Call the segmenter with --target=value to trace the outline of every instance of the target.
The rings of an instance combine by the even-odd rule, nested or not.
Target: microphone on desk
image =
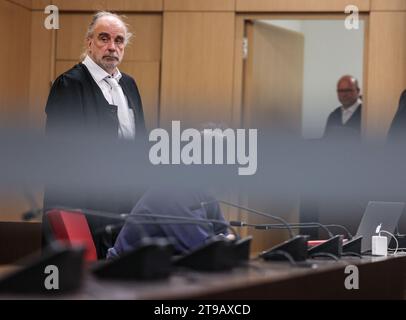
[[[249,224],[245,222],[241,221],[230,221],[231,226],[232,225],[239,226],[244,226],[253,227],[256,229],[262,230],[277,229],[286,229],[286,226],[283,224]],[[326,232],[330,238],[334,236],[331,232],[327,227],[327,226],[316,222],[312,223],[308,222],[309,223],[290,223],[288,224],[291,229],[308,228],[321,228],[326,231]]]
[[[300,223],[290,224],[293,229],[298,228],[322,228],[329,234],[329,239],[325,240],[317,245],[323,244],[323,246],[319,247],[313,251],[312,249],[309,253],[317,253],[320,257],[320,249],[329,254],[335,256],[331,258],[338,258],[342,256],[352,256],[361,257],[361,244],[362,236],[354,238],[345,226],[334,224],[321,224],[317,222],[308,222],[304,223]],[[342,229],[346,232],[348,236],[348,240],[341,243],[337,243],[337,239],[335,235],[330,232],[329,227],[336,227]],[[261,229],[265,230],[270,229],[283,229],[285,225],[277,224],[263,224],[259,225],[251,225],[257,229]]]
[[[343,256],[352,256],[361,257],[361,244],[362,236],[354,238],[345,226],[333,224],[326,225],[315,222],[306,222],[308,223],[303,223],[289,224],[293,229],[298,228],[322,228],[329,234],[329,239],[325,240],[318,244],[318,245],[322,244],[327,243],[327,244],[317,248],[315,251],[310,250],[310,253],[316,253],[320,256],[320,252],[316,252],[321,249],[328,253],[327,256],[332,255],[336,258]],[[344,230],[347,234],[349,238],[348,241],[336,244],[337,239],[335,237],[328,228],[330,227],[338,227]],[[268,229],[284,229],[284,226],[280,224],[264,224],[260,225],[246,225],[251,226],[257,229],[267,230]]]
[[[244,210],[251,213],[271,219],[278,221],[284,225],[286,226],[286,228],[289,232],[291,238],[295,237],[294,236],[293,232],[288,223],[286,220],[278,216],[273,215],[257,210],[242,206],[239,205],[235,203],[223,200],[214,200],[212,201],[206,202],[202,202],[201,205],[203,207],[215,202],[217,202],[239,209]]]
[[[295,265],[295,261],[304,261],[308,258],[307,251],[303,248],[307,247],[307,236],[296,236],[288,240],[261,253],[259,256],[265,260],[289,260],[293,266],[294,263]],[[262,230],[280,229],[284,229],[287,227],[282,224],[250,224],[243,221],[230,221],[230,225],[237,227],[251,227]],[[292,224],[288,224],[293,229],[298,227]]]
[[[314,251],[309,251],[314,253],[317,252],[317,256],[321,253],[316,251],[323,249],[324,251],[328,248],[327,253],[332,255],[336,258],[343,256],[352,256],[361,257],[361,244],[362,236],[354,238],[345,226],[340,225],[336,224],[321,224],[317,222],[308,222],[304,223],[300,223],[290,224],[293,229],[300,228],[322,228],[329,234],[329,239],[325,240],[318,244],[323,244],[327,242],[327,244],[323,246],[319,247]],[[341,245],[341,250],[339,243],[335,244],[337,240],[328,228],[335,227],[339,228],[343,230],[347,233],[348,237],[347,241],[343,241]],[[250,225],[246,224],[247,226],[251,226],[257,229],[267,230],[268,229],[285,229],[284,225],[278,224],[270,224]]]
[[[289,224],[282,218],[262,212],[233,203],[227,201],[219,200],[219,202],[244,210],[280,221],[282,224],[272,228],[288,229],[292,238],[264,252],[260,254],[260,257],[270,260],[274,259],[279,260],[282,258],[290,257],[294,261],[304,261],[308,256],[313,257],[325,256],[337,259],[343,255],[350,255],[359,256],[360,252],[358,249],[360,240],[358,238],[347,242],[343,246],[343,240],[341,236],[339,237],[333,235],[326,225],[321,224],[317,222]],[[308,250],[308,237],[299,235],[293,238],[293,234],[292,229],[299,227],[316,227],[324,229],[330,238],[323,243]],[[253,227],[259,229],[269,229],[271,225],[264,224],[260,225],[246,224],[248,223],[237,221],[231,222],[235,226],[244,226]],[[338,227],[346,231],[351,240],[352,236],[348,229],[343,226],[334,224],[330,227]],[[300,237],[304,237],[307,239],[300,239]]]
[[[316,258],[317,257],[328,257],[337,260],[342,256],[345,255],[359,256],[358,248],[360,244],[359,238],[351,240],[344,244],[343,245],[343,240],[341,235],[334,236],[326,226],[317,222],[308,222],[306,223],[299,223],[289,224],[292,229],[301,228],[323,228],[328,233],[329,239],[323,241],[317,245],[309,249],[308,250],[308,256]],[[287,227],[282,224],[250,224],[240,221],[233,221],[229,223],[235,226],[246,226],[261,230],[284,229]],[[261,254],[264,259],[274,252],[275,248],[271,248],[271,249]],[[305,255],[297,256],[297,259],[303,259]]]
[[[298,236],[266,251],[259,256],[267,260],[280,260],[281,257],[286,259],[286,255],[290,256],[294,261],[301,261],[306,260],[308,252],[311,257],[316,257],[325,256],[337,259],[343,255],[357,255],[357,250],[353,250],[355,245],[359,244],[359,240],[355,239],[343,245],[341,236],[334,236],[326,226],[316,222],[312,223],[302,223],[288,224],[289,228],[312,227],[323,228],[328,234],[330,238],[323,243],[310,249],[307,251],[307,237],[302,236]],[[280,224],[251,224],[241,221],[230,221],[230,226],[242,227],[243,226],[254,227],[258,229],[277,229],[286,228],[287,226]],[[146,214],[146,215],[139,214],[138,216],[189,220],[190,218],[175,216],[167,216]],[[222,225],[223,221],[214,221]],[[208,259],[202,259],[203,263],[208,261]],[[199,222],[199,220],[192,219],[193,222]],[[214,220],[206,219],[207,223]],[[249,255],[249,250],[247,250],[245,255]],[[305,247],[306,250],[300,249]],[[159,221],[156,223],[164,223]]]
[[[313,258],[322,257],[328,257],[337,260],[342,257],[343,238],[341,235],[337,235],[313,247],[308,250],[309,256]]]
[[[230,240],[224,236],[218,235],[214,235],[209,241],[183,255],[176,257],[173,262],[175,266],[181,266],[191,268],[197,270],[209,271],[228,270],[249,260],[250,246],[252,237],[241,239]],[[137,212],[128,216],[126,221],[129,223],[150,225],[181,224],[199,224],[203,225],[212,224],[218,224],[229,228],[237,238],[235,230],[226,222],[222,220],[195,218],[182,216],[164,215]],[[107,228],[109,229],[122,226],[118,224]],[[159,220],[144,220],[149,218],[157,219]]]
[[[307,245],[308,237],[301,235],[294,236],[292,229],[288,222],[284,219],[278,216],[273,215],[257,210],[243,206],[241,206],[238,204],[223,200],[218,200],[218,202],[229,206],[243,210],[261,216],[274,220],[278,221],[289,231],[290,239],[260,254],[260,257],[266,260],[284,260],[288,259],[292,262],[299,261],[303,261],[307,259]],[[241,222],[233,221],[234,226],[238,226]],[[210,202],[203,202],[202,205],[203,206],[210,204]],[[245,223],[245,226],[252,226],[250,225]]]
[[[234,256],[235,256],[238,263],[245,263],[249,260],[250,256],[250,249],[252,240],[252,236],[248,236],[240,239],[236,239],[234,242]],[[190,207],[190,210],[197,210],[201,209],[208,210],[210,204],[216,204],[218,205],[220,201],[216,200],[218,199],[213,199],[213,200],[202,202]],[[232,230],[233,231],[235,235],[237,235],[235,231],[230,227],[234,227],[231,225],[229,225],[231,231]]]
[[[349,255],[356,256],[360,257],[361,251],[359,247],[361,242],[360,238],[353,239],[352,235],[346,227],[338,224],[324,225],[316,222],[304,223],[293,224],[289,224],[285,221],[282,221],[283,227],[289,230],[292,236],[292,229],[296,225],[305,226],[311,227],[316,226],[324,229],[330,238],[323,243],[313,248],[309,249],[309,256],[320,256],[326,252],[326,256],[328,256],[337,259],[343,255]],[[328,227],[337,227],[343,229],[347,234],[350,240],[343,244],[343,240],[342,237],[338,238],[334,237]],[[259,211],[244,207],[238,205],[230,202],[226,201],[219,200],[219,202],[241,209],[264,216],[269,216],[274,219],[279,217],[269,215],[265,213]],[[306,255],[302,254],[297,256],[300,259]],[[267,251],[272,253],[273,248]],[[283,245],[287,245],[290,243],[283,243]],[[324,250],[322,252],[318,250]],[[307,249],[307,242],[306,247]]]

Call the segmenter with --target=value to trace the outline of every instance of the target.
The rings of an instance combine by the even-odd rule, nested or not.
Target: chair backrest
[[[85,247],[85,260],[89,262],[97,260],[97,253],[87,220],[83,213],[54,209],[47,212],[47,217],[55,240],[61,241],[70,245],[81,245]]]

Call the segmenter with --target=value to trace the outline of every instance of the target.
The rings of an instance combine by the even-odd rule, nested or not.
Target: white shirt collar
[[[87,55],[86,56],[82,63],[87,67],[93,78],[96,82],[96,83],[100,83],[102,81],[107,77],[111,77],[112,76],[108,73],[97,64]],[[116,68],[117,72],[114,74],[113,78],[115,78],[118,82],[122,76],[121,72],[117,69]]]
[[[362,101],[359,97],[356,102],[351,106],[348,108],[344,109],[344,107],[342,107],[342,110],[343,112],[353,114],[356,110],[358,107],[358,106],[362,104]]]

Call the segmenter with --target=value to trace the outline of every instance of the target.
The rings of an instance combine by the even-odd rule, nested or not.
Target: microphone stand
[[[293,232],[288,223],[286,220],[280,217],[273,215],[257,210],[242,206],[239,205],[234,203],[223,200],[219,200],[217,201],[226,205],[230,206],[253,213],[257,215],[276,220],[285,225],[289,233],[291,238],[295,237],[294,236]],[[202,204],[206,205],[209,203],[203,203]]]
[[[278,221],[289,231],[290,239],[258,255],[266,260],[279,260],[284,259],[288,256],[291,258],[290,261],[303,261],[307,259],[307,245],[308,237],[301,235],[294,236],[292,229],[288,222],[284,219],[280,217],[273,215],[257,210],[246,207],[227,201],[222,200],[218,200],[218,202],[249,212]],[[203,202],[202,206],[208,205],[210,203],[215,201],[209,202]]]

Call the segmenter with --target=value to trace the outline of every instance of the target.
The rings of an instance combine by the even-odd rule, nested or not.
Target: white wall
[[[303,20],[259,20],[260,22],[269,24],[283,28],[298,32],[302,32],[302,26]]]
[[[326,120],[330,112],[340,105],[337,99],[336,90],[336,85],[338,80],[342,75],[350,74],[358,78],[362,93],[363,55],[364,33],[364,24],[361,20],[359,30],[349,30],[345,29],[343,20],[303,20],[299,21],[289,20],[276,20],[272,21],[268,20],[268,22],[278,26],[293,30],[302,32],[305,38],[304,63],[304,70],[303,115],[302,113],[303,135],[306,138],[320,138],[324,131]]]

